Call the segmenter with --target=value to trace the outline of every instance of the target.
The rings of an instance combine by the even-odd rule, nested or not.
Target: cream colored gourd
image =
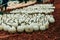
[[[16,28],[12,26],[12,28],[11,26],[8,30],[9,33],[15,33],[16,32]]]
[[[52,15],[46,15],[47,18],[50,23],[54,23],[55,21],[55,20]]]
[[[2,24],[1,26],[0,24],[0,30],[4,29],[3,28]]]
[[[18,32],[23,32],[25,28],[25,25],[21,26],[18,26],[17,29]]]
[[[55,20],[52,16],[50,19],[49,17],[49,22],[52,23],[56,22],[55,21]]]
[[[48,21],[44,23],[44,24],[47,30],[49,27],[49,22]]]
[[[45,25],[41,25],[43,26],[40,26],[40,30],[46,30],[46,29]]]
[[[18,23],[12,23],[12,26],[17,27],[18,25]]]
[[[36,23],[31,23],[31,27],[32,26],[34,31],[38,31],[39,29],[39,25]]]
[[[33,27],[29,25],[26,25],[25,28],[25,32],[33,32]]]
[[[10,26],[8,25],[4,26],[3,29],[4,31],[8,31],[9,28],[10,30]]]

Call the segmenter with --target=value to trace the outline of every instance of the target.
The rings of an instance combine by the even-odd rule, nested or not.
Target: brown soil
[[[17,33],[13,34],[7,33],[9,32],[0,31],[0,40],[60,40],[60,3],[58,3],[60,0],[55,0],[54,4],[56,7],[55,12],[53,14],[56,21],[55,23],[51,24],[50,25],[48,30],[43,31],[39,31],[31,33],[24,33],[26,32],[22,33]]]

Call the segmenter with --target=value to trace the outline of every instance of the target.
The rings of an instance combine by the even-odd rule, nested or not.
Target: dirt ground
[[[56,21],[55,23],[51,24],[50,25],[48,30],[43,31],[39,31],[31,33],[24,33],[26,32],[22,33],[18,33],[12,34],[2,31],[0,31],[0,40],[60,40],[60,0],[55,0],[54,3],[54,4],[56,7],[55,11],[53,13],[54,17]]]

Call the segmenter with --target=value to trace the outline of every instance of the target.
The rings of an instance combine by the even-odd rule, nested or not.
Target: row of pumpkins
[[[38,30],[45,30],[49,28],[49,23],[54,23],[55,21],[54,17],[53,17],[52,12],[54,12],[54,9],[55,7],[53,7],[53,4],[36,4],[36,5],[28,6],[29,7],[23,8],[23,9],[17,9],[10,12],[12,14],[3,14],[3,15],[0,15],[0,30],[8,31],[9,33],[15,33],[15,32],[24,32],[24,31],[29,33],[29,32],[38,31]],[[46,10],[46,12],[43,11],[43,10]],[[37,11],[37,10],[40,10],[40,11]],[[46,9],[48,9],[47,11]],[[36,10],[35,12],[34,10]],[[53,11],[51,11],[52,9]],[[41,10],[42,10],[42,13]],[[21,11],[21,10],[23,10]],[[22,11],[24,11],[22,12]],[[48,7],[47,6],[48,6]],[[49,12],[48,11],[49,11]]]

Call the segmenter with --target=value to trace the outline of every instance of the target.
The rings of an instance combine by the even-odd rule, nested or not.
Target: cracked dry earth
[[[50,25],[48,30],[43,31],[39,31],[31,33],[24,33],[26,32],[22,33],[19,33],[11,34],[4,31],[0,31],[0,40],[60,40],[60,16],[59,18],[60,14],[60,4],[59,2],[58,4],[59,0],[57,1],[55,0],[54,4],[56,7],[55,11],[53,13],[55,20],[56,20],[55,23],[51,24]]]

